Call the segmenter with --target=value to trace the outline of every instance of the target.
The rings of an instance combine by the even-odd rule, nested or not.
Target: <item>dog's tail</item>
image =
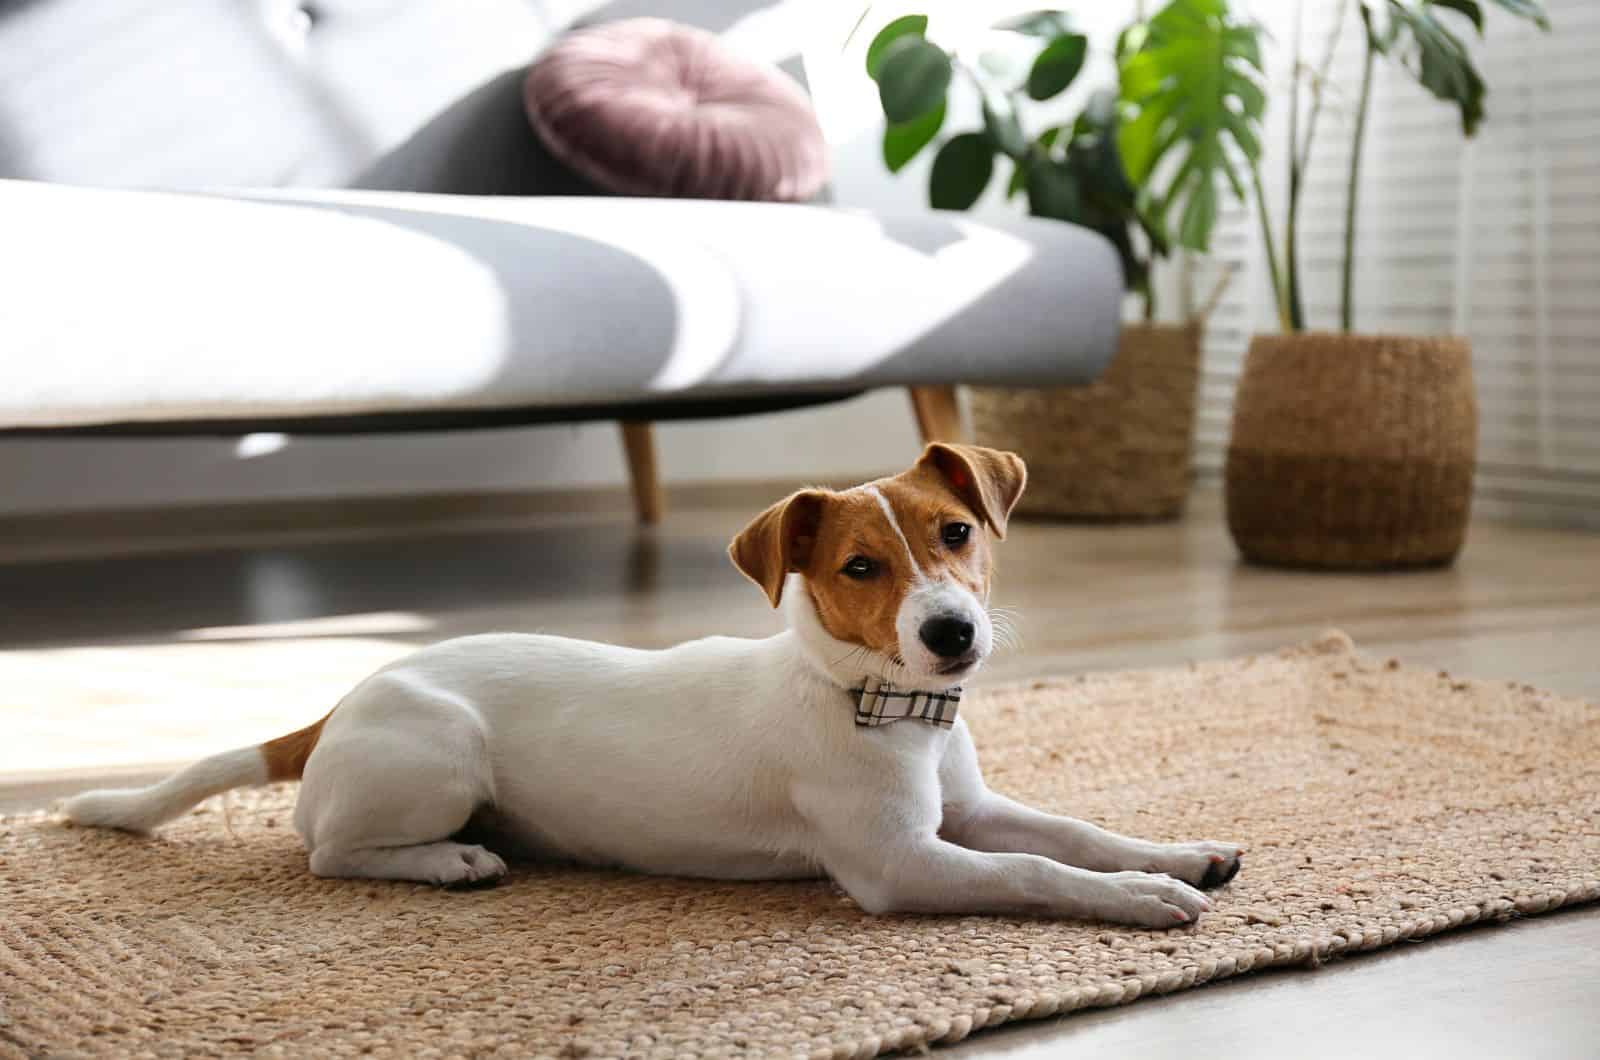
[[[146,788],[93,790],[69,799],[63,807],[66,817],[78,824],[144,832],[174,818],[209,797],[239,787],[259,785],[275,781],[299,779],[321,733],[326,716],[312,725],[259,745],[241,748],[208,757]]]

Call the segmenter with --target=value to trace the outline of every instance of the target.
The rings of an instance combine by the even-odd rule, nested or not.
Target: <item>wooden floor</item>
[[[639,531],[625,518],[590,515],[460,532],[63,562],[0,564],[0,809],[37,807],[100,776],[141,777],[173,762],[279,734],[319,715],[353,680],[417,643],[491,629],[543,630],[654,647],[709,633],[760,635],[778,628],[775,615],[723,555],[727,539],[769,497],[756,493],[736,504],[677,510],[653,531]],[[1021,525],[1001,548],[996,602],[1019,611],[1022,649],[991,664],[989,681],[1087,669],[1164,665],[1264,650],[1341,627],[1367,650],[1468,675],[1514,678],[1600,702],[1600,537],[1486,525],[1475,527],[1463,561],[1454,569],[1399,575],[1323,575],[1247,568],[1236,562],[1213,498],[1202,496],[1182,524],[1132,526]],[[952,1051],[973,1056],[1498,1056],[1600,1057],[1600,911],[1581,910],[1354,959],[1320,969],[1258,976],[1124,1009],[987,1034]]]

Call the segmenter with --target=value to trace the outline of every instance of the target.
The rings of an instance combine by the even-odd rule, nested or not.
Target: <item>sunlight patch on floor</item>
[[[0,652],[0,718],[6,719],[7,739],[0,743],[0,774],[121,767],[192,760],[227,749],[257,743],[308,724],[325,714],[357,683],[374,670],[415,649],[411,643],[370,637],[299,637],[290,639],[102,646]]]
[[[374,612],[320,617],[293,621],[226,626],[202,627],[178,632],[175,639],[186,642],[207,641],[266,640],[298,638],[366,636],[392,636],[430,632],[436,627],[436,622],[424,616],[408,612]]]

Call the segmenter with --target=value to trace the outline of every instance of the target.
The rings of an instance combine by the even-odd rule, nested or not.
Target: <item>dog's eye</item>
[[[863,556],[852,556],[845,564],[841,571],[844,575],[856,580],[864,580],[873,576],[878,568],[876,562]]]
[[[957,522],[944,525],[942,532],[942,540],[945,545],[952,548],[960,548],[968,541],[971,527],[967,524]]]

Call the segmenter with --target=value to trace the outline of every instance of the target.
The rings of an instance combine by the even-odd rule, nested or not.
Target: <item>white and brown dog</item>
[[[486,833],[500,851],[657,873],[733,879],[831,876],[868,912],[1020,913],[1097,918],[1162,928],[1194,921],[1210,904],[1200,889],[1230,880],[1243,852],[1231,842],[1144,842],[1029,808],[986,788],[966,724],[954,715],[960,687],[992,652],[990,537],[1001,538],[1026,478],[1023,462],[1008,452],[934,444],[908,472],[841,492],[805,489],[761,513],[730,545],[732,561],[784,610],[788,629],[763,641],[713,637],[654,652],[540,635],[480,635],[444,642],[389,665],[360,683],[325,719],[280,739],[210,757],[147,789],[86,792],[65,806],[74,822],[145,831],[227,788],[301,778],[295,821],[314,874],[466,884],[495,880],[507,871],[500,856],[470,840]]]

